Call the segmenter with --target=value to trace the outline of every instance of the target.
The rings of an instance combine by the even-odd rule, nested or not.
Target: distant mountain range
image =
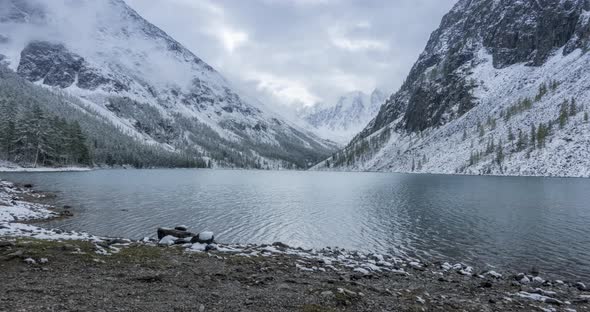
[[[0,62],[21,77],[58,95],[65,94],[76,99],[71,104],[108,123],[140,144],[156,147],[171,152],[206,160],[215,167],[305,168],[325,158],[335,151],[335,145],[267,110],[255,100],[248,99],[240,94],[213,68],[164,32],[144,19],[121,0],[87,0],[71,1],[5,0],[0,3]],[[81,124],[83,132],[92,131],[87,125]]]
[[[318,135],[342,144],[346,144],[370,122],[377,114],[381,106],[385,101],[386,97],[382,91],[376,89],[369,95],[360,91],[356,91],[348,93],[342,96],[334,103],[323,103],[301,109],[297,115],[310,125],[311,125]]]
[[[590,65],[590,4],[587,0],[549,1],[460,0],[443,19],[439,28],[433,32],[424,50],[413,67],[402,87],[388,99],[375,118],[340,152],[318,165],[317,169],[476,174],[567,176],[590,176],[590,124],[588,120],[590,97],[590,77],[587,70]]]

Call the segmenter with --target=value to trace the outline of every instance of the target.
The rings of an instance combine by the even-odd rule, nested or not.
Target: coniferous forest
[[[201,158],[184,153],[167,150],[156,145],[152,146],[143,144],[135,138],[125,134],[111,123],[89,109],[85,109],[83,104],[74,102],[79,100],[64,94],[56,94],[42,87],[31,84],[6,68],[1,68],[0,73],[0,159],[28,167],[99,166],[119,166],[128,165],[136,168],[163,167],[206,167],[210,164]]]

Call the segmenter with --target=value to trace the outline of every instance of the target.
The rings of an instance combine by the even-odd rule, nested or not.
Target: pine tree
[[[465,141],[467,138],[467,133],[466,129],[463,130],[462,141]]]
[[[534,150],[536,147],[536,143],[537,133],[534,122],[531,126],[531,135],[530,133],[531,141],[531,145]]]
[[[564,128],[565,124],[567,123],[569,114],[568,106],[568,102],[566,99],[561,105],[559,117],[559,125],[561,129]]]
[[[5,99],[0,99],[0,114],[3,118],[0,118],[0,152],[4,153],[5,159],[10,161],[14,150],[14,142],[16,139],[16,125],[15,121],[17,114],[16,110],[16,106],[10,103]]]
[[[537,101],[541,100],[543,96],[547,93],[547,87],[546,83],[542,83],[539,87],[538,93],[535,98],[535,101]]]
[[[501,166],[504,159],[504,155],[503,148],[502,140],[500,140],[498,144],[498,146],[496,152],[496,163]]]
[[[518,139],[516,144],[517,146],[517,150],[520,151],[524,150],[527,147],[528,143],[528,136],[525,134],[519,129],[518,135]]]
[[[515,139],[513,131],[511,127],[509,127],[508,130],[508,141],[512,143],[514,140]]]
[[[584,121],[587,122],[588,122],[589,119],[588,112],[584,112]]]
[[[485,134],[485,130],[481,123],[479,121],[477,126],[478,128],[479,136],[480,138],[484,136]]]
[[[569,116],[575,116],[577,113],[577,107],[576,102],[574,98],[572,98],[570,104],[569,112]]]
[[[74,122],[69,128],[69,148],[70,152],[73,157],[74,164],[91,165],[90,152],[86,142],[86,138],[82,132],[79,122]]]

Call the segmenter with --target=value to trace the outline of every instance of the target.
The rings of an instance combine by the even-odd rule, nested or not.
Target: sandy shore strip
[[[463,263],[429,262],[391,255],[371,254],[332,248],[305,250],[280,243],[269,245],[215,243],[208,233],[191,234],[185,227],[179,227],[179,237],[146,238],[140,241],[118,238],[105,238],[89,234],[42,228],[34,225],[29,221],[61,217],[68,214],[47,204],[50,195],[0,180],[0,278],[3,282],[0,293],[0,311],[61,310],[206,311],[358,311],[590,311],[590,293],[585,285],[579,281],[546,280],[537,272],[517,273],[486,271]]]

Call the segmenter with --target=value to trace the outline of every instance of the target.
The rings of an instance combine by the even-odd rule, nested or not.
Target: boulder
[[[157,232],[158,238],[158,240],[160,240],[166,236],[173,236],[179,238],[193,237],[196,234],[187,231],[177,230],[178,229],[162,228],[158,228]]]
[[[214,242],[214,236],[213,232],[207,231],[206,231],[199,233],[199,234],[192,237],[191,242],[192,243],[210,244]]]
[[[182,231],[187,231],[188,229],[188,227],[184,225],[178,225],[180,226],[177,226],[173,229],[177,230]]]
[[[175,244],[175,241],[179,238],[169,235],[164,237],[159,241],[159,245],[169,246]]]

